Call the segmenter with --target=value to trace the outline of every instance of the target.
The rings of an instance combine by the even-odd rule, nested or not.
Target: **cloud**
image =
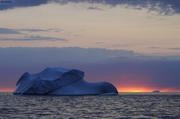
[[[104,9],[97,7],[91,7],[93,6],[89,7],[86,9],[91,10],[95,10],[100,11],[104,11]]]
[[[0,34],[23,34],[23,32],[27,32],[31,33],[34,32],[60,32],[64,30],[62,29],[49,28],[45,29],[33,28],[34,29],[30,28],[19,29],[7,28],[1,28],[0,26]]]
[[[20,34],[22,33],[18,31],[18,30],[6,28],[0,28],[0,34]]]
[[[29,36],[22,38],[3,38],[1,39],[0,37],[0,41],[67,41],[67,39],[55,37],[41,36],[35,35],[37,36],[31,35],[33,36]]]
[[[19,29],[18,31],[24,32],[22,31],[29,32],[46,32],[50,30],[45,29],[47,30],[43,29]]]
[[[22,32],[60,32],[64,30],[61,29],[56,29],[52,28],[44,29],[33,29],[27,28],[25,29],[16,29],[17,31]]]
[[[98,3],[105,4],[113,6],[121,5],[125,5],[136,9],[146,8],[150,10],[148,11],[156,11],[160,14],[165,15],[171,15],[175,13],[180,13],[180,1],[178,0],[92,0],[56,0],[29,0],[28,2],[25,0],[13,0],[12,2],[6,3],[0,3],[0,10],[4,10],[9,9],[20,7],[25,7],[38,6],[43,4],[47,4],[53,2],[60,4],[66,4],[71,2],[76,3],[84,2],[93,3]],[[12,1],[10,0],[9,0],[7,1]],[[92,8],[94,9],[99,10],[95,8],[96,9]]]
[[[179,51],[180,49],[179,47],[174,47],[166,48],[154,46],[148,48],[155,49],[160,49],[173,50]]]
[[[178,50],[179,52],[180,48],[167,48],[170,50]]]
[[[30,28],[22,29],[16,29],[4,28],[0,28],[0,36],[1,34],[8,35],[12,35],[19,34],[24,37],[22,37],[16,38],[18,37],[10,38],[0,38],[0,41],[32,41],[39,40],[58,41],[67,41],[67,39],[63,38],[56,37],[52,37],[39,35],[28,35],[28,33],[41,32],[60,32],[64,30],[60,29],[55,29],[51,28],[47,29],[28,29]]]
[[[10,1],[8,2],[0,2],[0,10],[4,10],[9,9],[20,7],[25,7],[38,6],[42,4],[47,4],[48,2],[48,0],[28,0],[28,3],[27,0],[3,0],[6,1]]]

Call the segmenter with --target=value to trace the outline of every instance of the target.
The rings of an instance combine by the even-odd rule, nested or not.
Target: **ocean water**
[[[151,94],[147,93],[137,94],[132,94],[128,93],[120,94],[117,96],[17,96],[10,93],[0,93],[0,119],[40,119],[79,119],[83,118],[92,119],[180,119],[180,94],[176,93],[165,93]]]

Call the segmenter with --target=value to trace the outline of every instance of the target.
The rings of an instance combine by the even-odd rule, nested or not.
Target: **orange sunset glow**
[[[16,89],[13,88],[0,88],[0,92],[12,92]]]
[[[180,90],[169,88],[164,89],[163,87],[163,89],[159,88],[144,87],[118,87],[118,92],[130,92],[134,93],[143,92],[151,92],[157,90],[161,91],[162,92],[180,92]]]
[[[154,90],[149,88],[135,87],[119,87],[118,90],[118,92],[151,92]]]

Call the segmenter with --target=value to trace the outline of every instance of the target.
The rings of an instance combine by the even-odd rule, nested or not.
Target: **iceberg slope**
[[[14,93],[14,94],[18,94],[22,95],[26,94],[35,95],[117,95],[118,93],[116,88],[111,84],[107,82],[91,83],[84,80],[84,72],[74,69],[54,68],[46,68],[46,69],[39,73],[35,74],[24,73],[20,78],[17,83],[16,85],[16,89]]]

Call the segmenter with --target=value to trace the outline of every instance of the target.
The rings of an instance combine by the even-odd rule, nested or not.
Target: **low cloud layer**
[[[38,32],[60,32],[64,30],[60,29],[56,29],[52,28],[48,29],[41,29],[37,28],[31,29],[33,28],[18,29],[6,28],[1,28],[0,26],[0,34],[23,34],[23,32],[29,32],[27,33]]]
[[[62,38],[53,37],[39,36],[35,36],[31,35],[33,36],[29,36],[22,38],[3,38],[1,39],[0,37],[0,41],[68,41],[66,39]]]
[[[20,34],[22,33],[18,30],[6,28],[0,28],[0,34]]]
[[[4,38],[0,37],[0,41],[66,41],[68,40],[64,38],[54,37],[47,36],[37,35],[29,35],[29,33],[31,34],[41,32],[60,32],[63,30],[59,29],[27,29],[29,28],[23,29],[16,29],[4,28],[0,28],[0,35],[7,35],[7,38]],[[8,38],[8,35],[22,35],[19,37],[16,36]]]

